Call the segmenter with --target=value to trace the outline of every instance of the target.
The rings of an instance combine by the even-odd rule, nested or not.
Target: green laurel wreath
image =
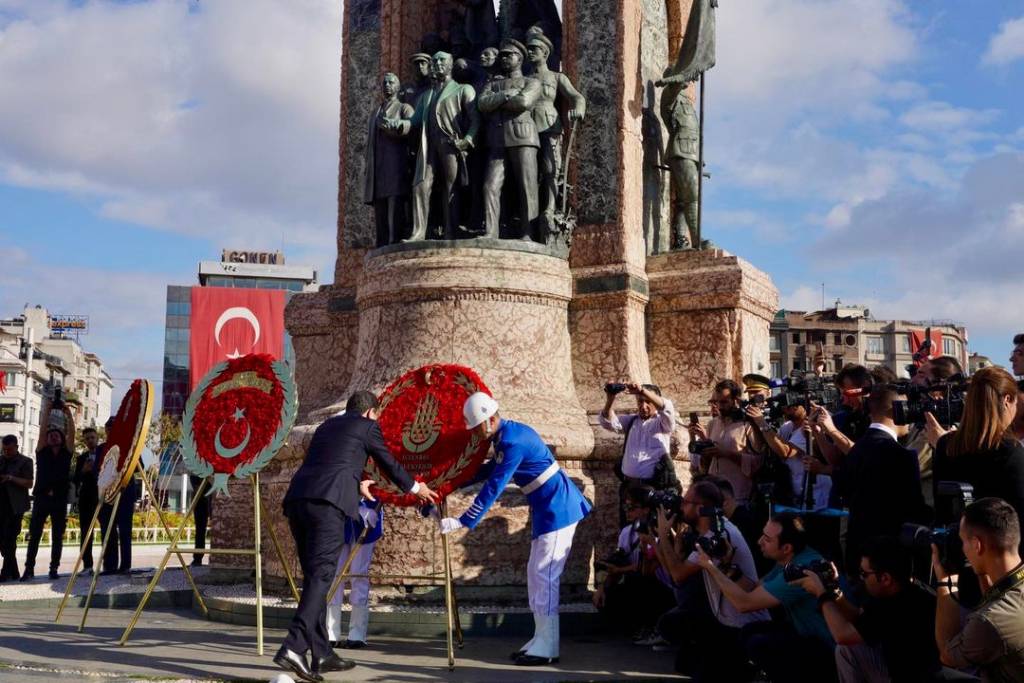
[[[229,475],[225,473],[215,473],[212,464],[199,457],[193,426],[193,421],[197,405],[209,387],[228,367],[228,361],[222,361],[210,370],[191,394],[186,404],[182,424],[182,457],[189,472],[197,477],[204,478],[214,475],[214,481],[206,495],[216,492],[230,495],[227,488]],[[273,361],[271,366],[275,376],[281,384],[284,395],[281,410],[279,425],[271,442],[258,453],[251,461],[239,464],[232,474],[237,478],[246,478],[258,472],[270,462],[284,444],[297,416],[298,405],[297,388],[293,377],[287,364],[283,361]]]

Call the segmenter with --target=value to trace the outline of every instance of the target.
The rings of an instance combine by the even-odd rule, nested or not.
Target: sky
[[[0,0],[0,316],[17,315],[26,303],[58,313],[91,316],[84,347],[100,355],[117,384],[116,401],[133,377],[161,380],[166,284],[194,284],[199,260],[216,259],[223,247],[284,251],[290,263],[314,265],[325,283],[331,281],[335,256],[338,128],[342,2],[323,0]],[[814,310],[837,299],[868,306],[878,318],[953,319],[968,325],[971,349],[1005,364],[1013,334],[1024,330],[1018,272],[1024,223],[1024,1],[722,0],[718,9],[718,63],[707,75],[705,236],[771,274],[787,309]]]

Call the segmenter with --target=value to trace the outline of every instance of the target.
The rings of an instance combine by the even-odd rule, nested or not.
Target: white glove
[[[457,530],[463,528],[463,524],[456,518],[447,517],[440,520],[439,524],[441,533],[443,534],[447,534]]]

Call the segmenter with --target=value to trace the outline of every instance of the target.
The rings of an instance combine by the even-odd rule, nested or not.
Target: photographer
[[[763,622],[744,626],[741,639],[748,657],[768,674],[772,681],[806,681],[816,683],[835,679],[834,642],[822,615],[818,612],[816,600],[799,587],[788,583],[786,573],[809,567],[827,566],[820,554],[806,545],[806,534],[801,516],[790,513],[779,513],[765,525],[759,544],[762,554],[777,564],[752,590],[733,580],[722,571],[702,549],[698,553],[698,561],[707,576],[716,583],[727,601],[741,612],[745,613],[782,607],[786,617],[785,622]]]
[[[816,573],[805,570],[805,577],[795,582],[818,601],[829,629],[838,646],[835,655],[840,683],[875,681],[917,682],[942,680],[939,656],[934,640],[935,597],[911,581],[912,559],[908,550],[894,537],[883,536],[871,539],[863,546],[859,573],[866,596],[860,607],[848,601],[840,590],[827,588]]]
[[[651,487],[635,486],[629,488],[626,495],[626,507],[629,524],[621,530],[616,550],[608,560],[598,563],[598,568],[606,570],[606,576],[592,596],[593,604],[611,625],[629,630],[636,644],[646,644],[654,632],[654,626],[673,600],[672,591],[655,576],[659,565],[656,555],[655,540],[647,523],[652,511],[647,502],[652,492]]]
[[[871,420],[868,430],[843,459],[835,471],[835,485],[850,509],[846,539],[846,566],[848,575],[855,576],[858,570],[863,543],[869,538],[884,535],[897,536],[903,523],[927,521],[930,515],[925,504],[920,484],[918,460],[914,452],[898,444],[893,417],[893,403],[896,398],[896,391],[887,387],[874,389],[866,401]]]
[[[677,655],[677,670],[692,675],[696,681],[748,681],[750,676],[740,643],[740,630],[744,625],[769,619],[767,611],[759,610],[744,613],[723,598],[720,587],[705,575],[702,581],[710,611],[677,609],[665,615],[659,627],[668,641],[681,646]],[[665,569],[677,585],[696,578],[701,571],[698,548],[706,548],[715,558],[710,560],[746,589],[755,586],[757,575],[751,551],[738,528],[725,518],[722,493],[713,482],[704,480],[691,484],[681,502],[680,513],[687,526],[683,547],[678,550],[670,544],[658,544],[658,554]],[[668,515],[663,509],[658,512],[658,538],[666,538],[671,534]]]
[[[77,486],[79,523],[83,565],[83,575],[87,576],[93,574],[93,536],[87,533],[99,502],[98,485],[98,470],[96,466],[100,456],[99,447],[99,436],[97,430],[91,426],[81,430],[86,448],[76,458],[71,481]]]
[[[995,498],[983,498],[966,507],[961,521],[959,533],[964,553],[975,574],[980,578],[985,600],[961,622],[961,607],[955,598],[957,575],[950,575],[941,562],[938,548],[933,545],[932,554],[933,570],[938,581],[935,637],[943,664],[959,668],[977,667],[984,681],[1024,681],[1024,566],[1018,549],[1021,541],[1020,519],[1016,511],[1005,501]]]
[[[746,504],[750,502],[753,490],[753,477],[762,463],[767,447],[759,431],[747,418],[740,406],[741,389],[733,380],[722,380],[715,385],[712,399],[716,405],[719,415],[711,419],[706,430],[701,424],[695,423],[688,426],[691,440],[691,470],[696,474],[712,474],[726,479],[732,484],[738,504]]]
[[[835,377],[834,381],[840,393],[841,408],[833,417],[825,407],[815,405],[811,415],[811,422],[822,429],[815,434],[815,442],[830,463],[835,464],[852,449],[854,443],[866,432],[870,422],[865,406],[865,401],[875,382],[869,370],[861,365],[850,364],[842,368]]]
[[[21,579],[16,554],[18,537],[21,532],[24,514],[30,509],[29,491],[33,485],[33,462],[30,458],[20,453],[17,436],[8,433],[2,439],[2,455],[0,455],[0,552],[3,562],[0,572],[0,582]]]
[[[625,433],[622,457],[614,469],[621,482],[619,492],[620,507],[619,520],[620,526],[625,526],[627,514],[624,507],[626,490],[631,486],[647,485],[657,490],[673,490],[678,493],[681,489],[672,459],[670,441],[675,422],[676,415],[672,401],[662,397],[659,387],[652,384],[620,383],[609,383],[605,385],[606,403],[599,416],[599,422],[604,428],[617,434]],[[637,414],[620,417],[612,410],[616,396],[623,391],[636,397]]]
[[[783,407],[783,413],[787,420],[776,432],[765,418],[762,409],[748,405],[747,414],[759,428],[769,447],[786,465],[789,472],[788,487],[789,496],[784,495],[776,487],[776,499],[787,504],[802,507],[806,501],[802,499],[805,478],[808,472],[815,474],[812,492],[814,509],[827,507],[832,486],[832,467],[819,459],[809,456],[807,435],[808,427],[806,408],[802,404]]]
[[[710,475],[700,475],[694,479],[693,483],[700,481],[710,481],[718,488],[722,495],[722,509],[727,519],[738,528],[752,553],[758,576],[768,571],[773,564],[762,556],[757,546],[761,533],[762,523],[748,505],[741,505],[735,499],[735,495],[731,483],[726,479]]]

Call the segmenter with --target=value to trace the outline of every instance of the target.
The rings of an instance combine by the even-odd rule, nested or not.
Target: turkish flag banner
[[[192,287],[191,294],[190,346],[190,390],[196,386],[214,365],[226,360],[256,353],[269,354],[275,359],[282,359],[284,352],[284,317],[285,291],[242,288]]]
[[[932,330],[930,337],[930,345],[927,356],[930,359],[943,355],[942,340],[942,331]],[[926,338],[926,330],[911,330],[909,333],[912,353],[917,353],[924,343]],[[915,361],[915,365],[920,366],[921,362]]]

